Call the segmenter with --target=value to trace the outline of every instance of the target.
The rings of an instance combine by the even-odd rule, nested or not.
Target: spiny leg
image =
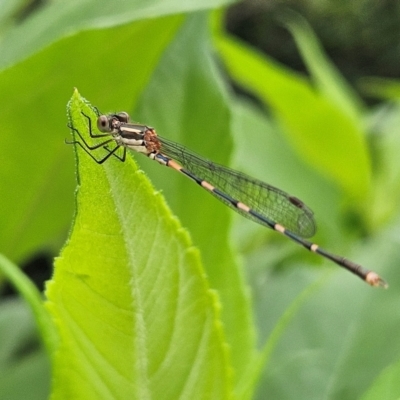
[[[96,145],[92,146],[90,146],[82,135],[79,131],[79,130],[74,127],[70,125],[67,126],[74,131],[80,138],[85,145],[88,150],[94,150],[106,145],[106,144],[114,141],[113,137]],[[100,135],[97,137],[110,137],[110,134],[102,134],[104,135]],[[70,142],[66,140],[65,139],[66,144],[73,144],[77,142],[79,141],[74,141]]]
[[[70,144],[78,144],[96,163],[101,164],[105,162],[111,155],[113,155],[122,161],[125,161],[126,153],[126,149],[125,147],[121,158],[116,152],[120,146],[118,144],[114,149],[110,150],[106,145],[109,143],[114,142],[113,138],[104,141],[93,146],[89,145],[88,143],[78,129],[77,129],[71,125],[67,126],[76,133],[82,141],[83,145],[79,140],[75,140],[70,142],[65,139],[65,143]],[[111,133],[99,134],[93,134],[92,129],[91,121],[90,117],[85,114],[81,112],[88,120],[89,130],[89,134],[91,138],[95,139],[103,137],[110,137]],[[106,156],[99,160],[90,152],[102,147],[109,152]],[[99,113],[96,108],[97,115]]]
[[[91,138],[95,139],[103,137],[108,137],[112,135],[112,133],[93,134],[92,125],[90,117],[81,111],[81,114],[87,118],[88,122],[89,134]],[[80,132],[75,128],[71,125],[68,124],[68,127],[76,132],[87,147],[89,149],[93,149],[86,141]],[[96,113],[98,113],[99,112],[96,107]],[[107,142],[103,142],[103,144],[105,143]]]
[[[127,150],[126,147],[123,147],[123,152],[122,156],[119,156],[115,151],[115,149],[111,150],[107,147],[109,146],[104,146],[104,149],[108,151],[108,152],[112,152],[115,157],[122,162],[125,162],[126,158],[126,154]],[[120,147],[122,146],[117,146]]]
[[[77,141],[68,142],[68,144],[76,144],[80,146],[97,164],[102,164],[110,157],[121,147],[118,145],[112,150],[107,149],[109,152],[106,156],[99,160],[93,155],[89,149],[84,146],[81,142],[76,140]],[[125,158],[126,148],[124,148],[124,160]],[[96,148],[100,147],[101,146],[96,146]],[[122,158],[118,157],[116,157],[120,159]],[[111,138],[110,141],[112,140]]]
[[[90,137],[93,138],[97,138],[104,137],[112,135],[112,133],[94,134],[93,135],[92,126],[91,118],[87,115],[81,111],[81,114],[86,117],[88,121],[89,133]],[[98,110],[97,111],[98,113]]]
[[[99,110],[96,106],[92,106],[95,111],[95,112],[98,118],[101,114]]]

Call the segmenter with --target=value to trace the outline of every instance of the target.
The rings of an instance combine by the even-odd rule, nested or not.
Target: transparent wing
[[[313,236],[316,230],[316,224],[313,217],[313,213],[303,202],[279,189],[259,180],[250,177],[244,174],[207,160],[184,147],[176,143],[157,136],[161,143],[161,152],[167,156],[177,161],[186,169],[199,178],[208,182],[212,185],[236,200],[240,201],[268,219],[283,226],[288,230],[302,237],[307,238]],[[269,226],[250,214],[235,207],[231,204],[216,195],[217,198],[245,217],[263,225]]]

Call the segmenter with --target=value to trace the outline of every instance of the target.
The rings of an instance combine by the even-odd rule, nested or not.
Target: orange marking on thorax
[[[161,148],[161,144],[157,137],[157,134],[154,129],[150,128],[148,128],[145,132],[143,138],[146,144],[146,149],[147,149],[149,153],[157,152],[158,153],[159,152]]]

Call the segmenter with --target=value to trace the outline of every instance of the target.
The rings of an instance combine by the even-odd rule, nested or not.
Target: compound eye
[[[129,121],[129,114],[125,112],[121,112],[117,114],[117,116],[120,121],[120,122],[124,123],[128,123]]]
[[[109,120],[108,120],[107,116],[103,115],[102,115],[98,117],[97,121],[97,125],[98,129],[102,132],[109,132],[110,130]]]

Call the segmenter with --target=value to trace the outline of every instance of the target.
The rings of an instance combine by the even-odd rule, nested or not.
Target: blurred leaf
[[[371,97],[385,100],[396,100],[400,99],[400,82],[399,80],[381,77],[364,77],[359,80],[358,85],[363,92]]]
[[[31,280],[21,271],[19,267],[14,264],[0,254],[0,270],[18,291],[30,307],[35,318],[38,329],[39,330],[43,341],[47,348],[49,355],[52,355],[57,345],[58,339],[57,334],[47,312],[44,307],[41,295],[40,293]]]
[[[398,227],[360,245],[351,257],[358,260],[366,266],[373,267],[388,280],[390,286],[388,290],[384,290],[371,288],[351,277],[340,269],[332,267],[332,273],[321,290],[313,295],[294,318],[271,357],[269,367],[259,388],[256,399],[275,398],[282,400],[297,398],[313,400],[324,398],[335,400],[351,400],[359,397],[367,389],[386,366],[400,358],[400,344],[399,340],[400,318],[396,312],[400,287],[400,280],[396,270],[400,259],[399,244],[400,232]],[[280,317],[280,311],[286,307],[296,295],[300,285],[308,284],[304,277],[311,274],[301,262],[296,270],[287,270],[266,279],[264,284],[254,288],[262,324],[261,337],[268,337]],[[266,305],[276,301],[277,312],[264,313]],[[383,394],[375,398],[385,399]],[[329,267],[327,262],[324,269]]]
[[[281,122],[291,144],[304,160],[335,181],[353,201],[362,199],[368,191],[370,183],[370,164],[367,151],[367,147],[359,124],[355,124],[352,118],[324,96],[315,91],[305,79],[279,65],[275,62],[233,39],[228,37],[217,36],[216,43],[226,66],[236,81],[260,97],[262,101],[274,111]]]
[[[230,398],[231,378],[227,350],[218,316],[219,305],[215,293],[209,289],[197,252],[192,246],[186,233],[166,207],[162,197],[153,189],[130,157],[124,164],[114,158],[100,167],[85,153],[77,147],[79,189],[77,195],[77,213],[70,239],[56,263],[55,275],[47,290],[49,301],[48,306],[57,324],[61,337],[61,346],[56,356],[53,398],[94,399],[107,398],[220,399]],[[69,105],[70,121],[82,134],[87,135],[88,123],[81,110],[94,121],[96,116],[91,107],[75,92]],[[99,149],[95,156],[101,157],[105,150]]]
[[[39,347],[39,340],[31,312],[26,304],[20,299],[10,299],[0,303],[0,388],[1,398],[5,400],[19,400],[23,399],[36,400],[42,400],[48,397],[50,389],[50,368],[48,356],[44,350]]]
[[[14,17],[18,12],[18,11],[24,7],[26,0],[2,0],[1,4],[0,13],[0,34],[10,28],[14,22]]]
[[[370,349],[375,338],[379,336],[379,323],[374,316],[384,304],[378,303],[371,314],[360,318],[358,313],[367,313],[371,306],[361,304],[359,308],[350,308],[347,303],[357,303],[364,292],[374,300],[377,296],[384,302],[389,292],[371,289],[346,272],[326,261],[317,268],[308,268],[312,257],[316,262],[319,258],[294,245],[274,238],[272,234],[263,251],[256,249],[247,250],[247,263],[253,284],[253,298],[257,312],[260,335],[273,349],[266,349],[267,366],[263,373],[265,377],[258,391],[258,399],[275,398],[283,399],[304,398],[320,399],[329,389],[330,378],[335,379],[335,384],[343,389],[336,398],[356,398],[354,391],[359,394],[365,390],[366,383],[361,380],[355,385],[351,382],[351,371],[343,365],[344,372],[334,370],[341,367],[339,357],[346,357],[346,362],[368,371],[370,378],[377,375],[385,362],[381,359],[381,366],[374,365],[375,348],[365,366],[357,364],[364,351],[361,345],[346,352],[346,343],[343,337],[358,317],[361,321],[358,329],[361,333],[365,330],[365,345]],[[334,226],[340,215],[337,207],[337,197],[329,198],[332,192],[326,182],[320,181],[293,155],[279,136],[273,123],[263,118],[262,113],[252,109],[248,103],[238,102],[234,108],[233,129],[238,145],[235,159],[246,169],[255,174],[265,173],[268,177],[284,183],[310,193],[318,186],[317,204],[327,202],[327,218],[331,217]],[[381,264],[383,255],[387,254],[387,249],[377,248],[374,258],[368,250],[379,244],[372,241],[354,254],[355,242],[343,234],[341,240],[347,243],[348,255],[383,274],[393,284],[397,286],[389,267]],[[306,305],[297,303],[298,291],[309,290],[316,279],[322,290],[317,293],[311,293]],[[254,235],[242,230],[246,222],[238,219],[238,241],[241,246],[245,240],[254,242]],[[293,320],[279,332],[280,326],[284,321],[281,316],[289,313],[290,308],[300,305],[301,309],[292,316]],[[341,248],[328,233],[327,242],[335,248]],[[300,175],[308,176],[306,185],[301,179]],[[345,397],[347,387],[351,388],[350,395]],[[383,344],[379,343],[377,348],[385,350]],[[376,331],[369,332],[370,323]],[[386,259],[390,260],[393,254],[389,252]],[[257,370],[257,363],[253,361],[252,367]],[[273,258],[280,249],[280,257]],[[278,340],[273,338],[278,330]],[[293,247],[293,254],[287,251]],[[394,256],[392,266],[397,262]]]
[[[333,102],[346,114],[353,118],[355,124],[361,124],[360,118],[364,107],[361,100],[353,90],[333,64],[327,57],[323,51],[322,47],[307,21],[299,14],[290,13],[285,20],[286,24],[293,36],[301,53],[302,57],[308,68],[320,91],[329,99]]]
[[[400,125],[400,103],[393,103],[389,105],[383,105],[376,107],[374,111],[370,113],[368,123],[371,131],[370,140],[374,150],[374,180],[373,191],[370,198],[371,210],[368,216],[369,226],[375,230],[389,223],[398,214],[400,197],[400,161],[399,157],[400,147],[400,138],[398,128]]]
[[[0,43],[0,70],[29,56],[55,41],[84,30],[104,28],[123,25],[133,21],[148,20],[168,16],[220,7],[225,4],[229,4],[235,0],[204,0],[200,2],[196,0],[152,0],[136,0],[127,2],[123,0],[118,0],[111,2],[104,0],[82,0],[77,1],[53,1],[49,2],[30,17],[12,29],[5,35]],[[114,43],[114,52],[109,52],[108,57],[117,57],[119,61],[125,60],[126,50],[130,51],[130,46],[119,47],[117,39]],[[150,29],[139,40],[130,42],[136,45],[142,43],[147,36],[152,34]],[[96,43],[95,49],[107,42],[103,40]]]
[[[304,289],[302,293],[299,294],[282,315],[272,331],[263,347],[263,348],[258,357],[249,369],[248,368],[246,379],[243,380],[245,384],[240,389],[239,393],[243,394],[240,398],[253,399],[254,384],[258,382],[262,373],[263,369],[268,369],[271,355],[286,332],[289,324],[299,311],[299,310],[315,291],[321,286],[324,281],[320,280]]]
[[[397,362],[390,366],[386,368],[378,378],[374,382],[368,390],[359,400],[377,400],[375,399],[385,400],[400,399],[400,382],[399,378],[400,374],[400,361]]]

